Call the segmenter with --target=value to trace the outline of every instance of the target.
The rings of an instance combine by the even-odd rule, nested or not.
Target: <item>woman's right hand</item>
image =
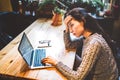
[[[71,17],[70,15],[66,17],[64,21],[64,22],[66,26],[66,32],[70,31],[69,30],[69,24],[72,19],[72,15]]]
[[[54,67],[58,62],[58,61],[52,57],[50,56],[47,57],[43,59],[42,60],[43,63],[48,63],[53,65]]]

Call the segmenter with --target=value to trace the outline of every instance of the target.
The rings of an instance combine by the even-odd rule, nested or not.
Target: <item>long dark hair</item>
[[[65,14],[64,18],[68,16],[69,15],[70,15],[76,20],[81,22],[82,20],[84,23],[84,28],[89,30],[93,32],[94,33],[96,33],[101,34],[108,44],[111,49],[113,53],[114,56],[116,52],[116,48],[113,42],[109,36],[102,28],[98,23],[92,16],[88,14],[86,10],[83,8],[75,8],[69,11]]]

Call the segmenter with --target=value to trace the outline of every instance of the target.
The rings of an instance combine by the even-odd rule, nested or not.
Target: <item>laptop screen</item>
[[[31,63],[31,59],[33,55],[33,51],[32,53],[33,49],[33,48],[25,33],[24,32],[20,43],[18,49],[20,53],[28,64],[30,67]]]

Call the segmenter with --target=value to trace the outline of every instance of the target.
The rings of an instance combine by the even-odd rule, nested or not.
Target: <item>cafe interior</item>
[[[120,4],[119,0],[42,0],[44,1],[40,0],[0,0],[0,45],[1,43],[0,48],[1,49],[4,47],[12,40],[21,32],[28,26],[37,19],[40,18],[51,18],[51,20],[53,15],[52,12],[56,6],[60,9],[67,10],[69,10],[76,7],[82,7],[88,9],[88,12],[92,14],[93,18],[94,16],[95,18],[105,30],[117,44],[117,46],[119,46],[120,48],[120,36],[119,38],[120,30]],[[42,7],[43,4],[46,7]]]
[[[110,36],[116,43],[119,48],[120,46],[120,36],[119,38],[120,30],[120,4],[119,0],[0,0],[0,49],[4,48],[7,44],[11,41],[27,27],[35,21],[36,19],[41,18],[51,18],[51,20],[53,16],[53,12],[51,11],[55,10],[56,7],[60,13],[59,9],[62,9],[64,14],[66,10],[69,10],[73,8],[78,7],[86,8],[91,15],[98,21],[103,28]]]
[[[119,55],[120,56],[120,18],[120,0],[0,0],[0,49],[1,51],[12,41],[22,32],[29,26],[37,20],[47,19],[51,20],[51,22],[50,24],[55,27],[61,26],[63,23],[63,19],[65,12],[77,7],[85,8],[92,17],[96,19],[96,20],[99,24],[111,38],[115,43],[117,47]],[[55,16],[55,13],[63,14],[60,16]],[[59,18],[61,19],[56,19]],[[56,20],[58,21],[55,21]]]

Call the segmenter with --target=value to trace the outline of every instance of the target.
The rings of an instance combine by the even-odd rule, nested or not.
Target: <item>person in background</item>
[[[66,47],[67,49],[67,45],[66,43],[69,43],[68,45],[70,45],[70,38],[68,35],[70,33],[71,33],[77,37],[83,36],[84,37],[82,49],[81,58],[81,62],[78,67],[77,70],[70,69],[69,67],[61,62],[56,60],[53,58],[49,56],[49,57],[43,59],[42,61],[43,63],[47,63],[51,64],[57,68],[68,80],[117,80],[118,78],[118,70],[116,62],[114,56],[115,50],[112,42],[110,38],[109,37],[97,23],[94,19],[94,18],[89,15],[85,9],[81,8],[75,8],[69,11],[65,14],[65,19],[64,21],[66,25],[66,30],[64,33],[64,37]],[[79,42],[73,45],[71,44],[70,48],[76,48],[80,44]]]

